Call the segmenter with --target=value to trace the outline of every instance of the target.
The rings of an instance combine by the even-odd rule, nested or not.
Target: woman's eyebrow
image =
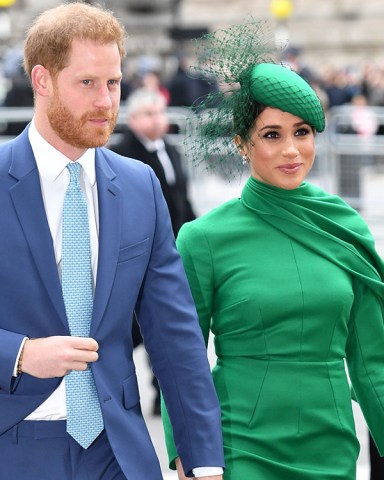
[[[265,125],[259,129],[259,133],[260,132],[266,129],[281,129],[282,127],[282,125]],[[297,128],[298,127],[305,125],[310,125],[305,121],[301,121],[294,124],[293,123],[293,127]]]
[[[280,125],[266,125],[259,129],[260,132],[266,129],[279,129],[283,127]]]

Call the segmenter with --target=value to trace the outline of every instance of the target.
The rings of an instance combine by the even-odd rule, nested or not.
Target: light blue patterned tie
[[[91,256],[88,215],[86,199],[81,189],[79,178],[81,165],[76,162],[70,162],[67,167],[70,173],[70,182],[65,195],[63,209],[62,242],[62,289],[67,318],[71,335],[79,337],[89,337],[93,306],[93,290]],[[97,437],[103,429],[103,420],[93,375],[89,365],[86,371],[71,371],[66,377],[67,431],[83,448],[87,448]]]

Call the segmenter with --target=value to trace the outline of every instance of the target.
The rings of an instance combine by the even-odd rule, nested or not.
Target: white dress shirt
[[[47,218],[53,241],[54,251],[59,275],[61,278],[61,247],[62,213],[64,197],[70,178],[69,172],[66,167],[70,160],[47,142],[38,132],[32,120],[28,134],[39,172],[42,194]],[[95,169],[95,149],[89,149],[77,160],[83,167],[80,179],[81,185],[87,200],[90,231],[90,236],[92,260],[93,281],[94,287],[96,283],[98,252],[98,202]],[[61,420],[66,419],[65,379],[48,399],[26,418],[26,420]]]
[[[168,185],[174,185],[176,182],[176,177],[173,165],[168,154],[166,150],[165,144],[163,139],[158,139],[154,141],[150,140],[143,136],[138,135],[138,137],[143,144],[147,151],[152,152],[156,152],[159,160],[163,168],[165,177]]]

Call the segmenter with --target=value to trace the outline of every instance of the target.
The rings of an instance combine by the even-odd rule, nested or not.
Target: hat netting
[[[209,170],[213,169],[228,179],[241,174],[244,170],[239,153],[234,143],[234,136],[238,134],[245,139],[249,138],[257,111],[257,102],[283,109],[281,105],[272,104],[276,91],[276,86],[267,81],[262,86],[264,91],[269,92],[271,102],[267,103],[254,96],[255,79],[253,74],[255,67],[265,63],[277,65],[276,57],[278,53],[274,43],[274,37],[266,23],[249,18],[243,23],[205,35],[194,42],[198,61],[197,66],[190,68],[205,79],[214,78],[218,83],[220,88],[218,92],[211,93],[203,99],[198,99],[198,109],[188,118],[184,146],[186,156],[194,165]],[[285,98],[284,89],[290,97],[290,86],[281,81],[279,99]],[[295,100],[288,99],[287,103],[292,102],[297,106],[297,94]]]

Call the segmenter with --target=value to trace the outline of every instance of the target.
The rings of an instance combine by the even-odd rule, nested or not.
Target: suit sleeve
[[[15,380],[13,373],[16,359],[22,342],[25,336],[20,334],[1,329],[0,330],[0,366],[1,364],[0,373],[0,391],[8,393],[12,393]]]
[[[347,346],[347,363],[354,393],[359,403],[370,431],[381,455],[384,456],[384,364],[384,332],[383,305],[381,300],[368,288],[360,282],[355,282],[355,299],[352,311]]]
[[[204,339],[199,325],[196,310],[180,256],[176,249],[169,214],[157,179],[152,175],[157,213],[156,230],[151,256],[137,305],[138,316],[145,346],[149,354],[154,373],[158,380],[171,419],[176,449],[187,474],[192,476],[192,469],[201,466],[224,466],[220,409],[210,370]]]
[[[197,310],[201,329],[204,337],[205,345],[207,346],[209,338],[211,317],[212,313],[213,287],[213,265],[209,245],[203,233],[196,227],[194,223],[187,223],[181,229],[177,238],[177,247],[181,256]],[[165,436],[165,440],[167,449],[170,469],[175,469],[175,460],[178,455],[173,436],[172,426],[166,409],[163,400],[161,410]]]

